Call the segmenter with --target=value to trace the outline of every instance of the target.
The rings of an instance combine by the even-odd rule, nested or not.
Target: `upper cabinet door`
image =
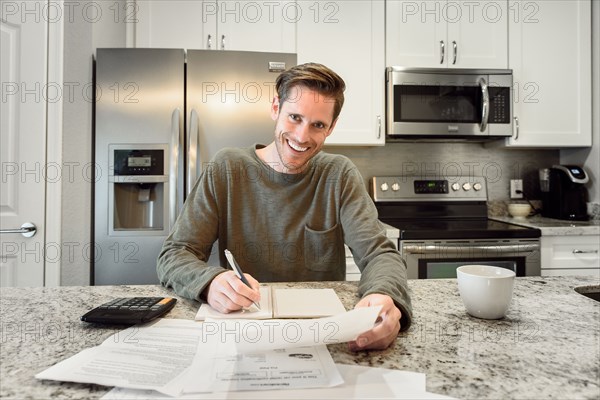
[[[229,1],[175,0],[171,1],[159,0],[137,0],[136,5],[137,10],[135,32],[135,47],[202,49],[277,52],[295,53],[295,27],[299,9],[295,1],[261,2]]]
[[[384,0],[345,0],[343,1],[302,1],[302,17],[297,20],[297,49],[298,63],[313,62],[322,63],[336,72],[346,81],[345,102],[333,134],[325,140],[327,145],[382,145],[386,142],[383,121],[384,87],[385,83],[384,26]]]
[[[537,1],[512,2],[509,17],[510,24],[509,67],[513,69],[514,77],[514,103],[515,130],[512,138],[506,140],[506,144],[511,147],[579,147],[591,145],[592,102],[591,85],[591,4],[589,0]]]
[[[202,49],[216,48],[216,35],[217,5],[216,1],[189,0],[137,0],[135,3],[136,15],[134,47],[145,48],[169,48]]]
[[[296,22],[300,17],[300,8],[295,1],[248,2],[244,1],[219,1],[217,13],[217,41],[218,49],[223,50],[261,51],[268,52],[283,52],[292,53],[296,52]]]
[[[508,1],[485,0],[485,1],[457,1],[448,2],[444,15],[448,23],[448,49],[447,66],[453,68],[495,68],[504,69],[508,67]]]
[[[411,67],[464,68],[507,68],[508,60],[508,43],[507,20],[508,0],[462,1],[450,1],[444,0],[419,2],[388,0],[386,13],[387,65]]]
[[[441,16],[441,7],[446,1],[434,1],[424,2],[387,0],[386,5],[386,66],[425,67],[446,67],[448,58],[447,23]]]

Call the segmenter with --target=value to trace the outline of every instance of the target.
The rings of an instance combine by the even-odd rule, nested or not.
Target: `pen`
[[[233,256],[233,255],[230,251],[226,249],[224,252],[227,259],[237,277],[247,286],[251,288],[252,288],[250,284],[244,275],[240,267]],[[260,305],[255,302],[252,303],[260,310]]]

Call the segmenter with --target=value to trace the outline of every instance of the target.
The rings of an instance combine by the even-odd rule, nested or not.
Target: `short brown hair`
[[[334,100],[333,121],[339,116],[344,102],[344,98],[345,82],[339,75],[324,65],[316,63],[306,63],[290,68],[279,75],[276,81],[276,88],[279,99],[279,103],[280,107],[289,97],[289,92],[292,87],[297,86],[303,86],[324,96]]]

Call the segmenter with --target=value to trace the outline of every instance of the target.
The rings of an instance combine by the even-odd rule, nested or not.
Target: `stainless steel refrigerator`
[[[97,49],[95,68],[94,149],[95,172],[93,190],[93,223],[92,282],[97,285],[112,284],[157,284],[156,261],[163,242],[169,233],[188,194],[206,164],[219,149],[226,147],[245,147],[257,143],[267,144],[273,139],[274,123],[270,117],[270,103],[275,93],[275,80],[281,71],[296,64],[296,54],[203,50],[161,49],[119,49]]]

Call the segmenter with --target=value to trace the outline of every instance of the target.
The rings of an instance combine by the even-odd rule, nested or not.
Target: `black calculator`
[[[135,324],[148,322],[163,315],[172,309],[178,299],[165,297],[131,297],[129,298],[118,298],[103,304],[91,310],[81,317],[81,320],[87,322],[111,324]]]

